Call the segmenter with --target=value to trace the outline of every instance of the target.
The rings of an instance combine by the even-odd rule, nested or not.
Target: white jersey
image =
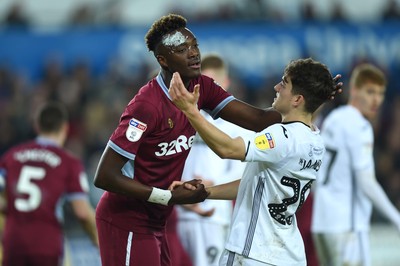
[[[310,191],[312,183],[316,178],[325,149],[318,129],[312,130],[302,122],[290,122],[292,123],[276,124],[271,126],[258,133],[246,136],[244,139],[247,149],[245,161],[249,161],[240,184],[226,249],[258,261],[275,265],[306,265],[306,260],[303,241],[296,223],[295,213],[304,202]]]
[[[369,230],[372,208],[372,203],[357,184],[354,174],[355,171],[366,170],[374,171],[373,146],[373,130],[371,124],[362,115],[357,109],[350,105],[346,105],[333,110],[327,117],[323,123],[321,134],[324,140],[326,147],[326,154],[316,184],[313,209],[312,228],[312,232],[319,233],[336,233],[354,231],[364,231]]]
[[[230,182],[241,178],[246,164],[237,160],[222,159],[211,150],[197,134],[188,157],[187,158],[182,176],[182,180],[190,180],[194,178],[194,176],[200,176],[205,179],[212,181],[215,185]],[[202,217],[195,213],[187,210],[178,205],[177,207],[178,213],[179,220],[205,220],[210,223],[217,223],[223,225],[229,225],[231,220],[233,207],[232,201],[222,200],[206,200],[198,205],[204,210],[208,210],[215,208],[214,214],[210,217]],[[205,118],[219,129],[232,137],[235,137],[252,132],[220,118],[216,120],[203,111],[201,111]]]

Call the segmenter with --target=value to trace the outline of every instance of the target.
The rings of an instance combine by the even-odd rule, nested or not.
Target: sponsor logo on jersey
[[[255,144],[257,148],[261,150],[270,149],[274,148],[275,146],[274,140],[271,134],[270,133],[266,133],[263,135],[259,136],[255,138]]]
[[[147,128],[147,124],[144,123],[134,118],[133,118],[129,121],[129,125],[128,128],[126,132],[126,136],[127,138],[130,142],[134,142],[138,141],[141,137],[143,133]]]

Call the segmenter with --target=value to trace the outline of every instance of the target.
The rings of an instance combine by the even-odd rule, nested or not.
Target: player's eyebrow
[[[282,76],[282,79],[283,83],[287,84],[288,81],[287,80],[286,76]]]

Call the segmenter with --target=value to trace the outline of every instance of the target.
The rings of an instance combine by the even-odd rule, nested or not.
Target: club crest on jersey
[[[126,136],[127,138],[130,142],[134,142],[138,141],[141,137],[143,133],[147,128],[147,124],[144,123],[136,119],[132,118],[129,122],[129,124],[128,128],[126,132]]]
[[[262,135],[255,138],[255,144],[258,149],[261,150],[271,149],[275,147],[274,139],[270,133],[266,133]]]

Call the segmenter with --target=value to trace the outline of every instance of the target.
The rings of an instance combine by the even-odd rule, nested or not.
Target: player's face
[[[359,88],[356,88],[352,91],[354,99],[354,104],[367,119],[374,119],[376,116],[384,100],[385,92],[385,87],[374,83],[368,82],[363,85]]]
[[[292,91],[292,85],[290,77],[284,76],[280,82],[274,86],[274,90],[276,91],[276,98],[274,98],[274,102],[272,103],[272,107],[276,109],[279,112],[284,115],[285,114],[289,111],[291,103],[290,102],[293,96]]]
[[[183,80],[190,79],[198,77],[201,73],[201,59],[200,52],[197,40],[191,31],[186,28],[183,28],[171,33],[164,36],[162,42],[160,49],[162,57],[162,61],[158,60],[163,68],[168,70],[170,73],[179,72]]]

